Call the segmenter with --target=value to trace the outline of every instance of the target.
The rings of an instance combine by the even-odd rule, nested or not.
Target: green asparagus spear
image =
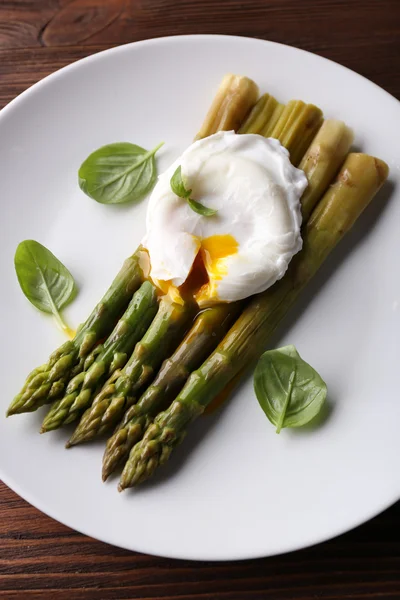
[[[86,321],[78,330],[74,339],[66,342],[50,356],[48,363],[32,371],[20,393],[15,397],[7,412],[7,416],[21,413],[34,411],[41,406],[60,397],[64,391],[66,383],[75,375],[83,369],[85,359],[99,340],[107,336],[113,328],[117,320],[128,304],[133,294],[142,283],[143,275],[141,267],[142,248],[138,249],[125,263],[105,295]]]
[[[54,403],[44,420],[41,431],[42,433],[53,430],[78,419],[91,404],[96,390],[118,369],[123,368],[136,343],[141,339],[157,312],[158,302],[156,287],[150,282],[146,280],[133,297],[126,311],[117,324],[114,330],[104,344],[96,348],[96,355],[88,361],[91,365],[72,379],[67,386],[65,396]]]
[[[252,80],[246,77],[230,74],[224,76],[214,99],[196,139],[200,139],[208,136],[218,131],[227,130],[237,130],[240,126],[247,115],[256,102],[258,97],[258,87]]]
[[[256,134],[261,134],[267,127],[270,122],[273,115],[276,114],[276,110],[279,105],[276,99],[268,94],[263,94],[259,99],[239,129],[237,133]]]
[[[271,137],[274,129],[282,114],[285,107],[285,105],[283,104],[277,104],[272,114],[270,119],[266,124],[262,131],[259,133],[265,137]]]
[[[291,161],[293,165],[297,166],[323,122],[323,116],[321,110],[317,107],[311,104],[305,104],[303,101],[291,100],[284,108],[275,126],[269,135],[279,140],[283,146],[289,150]]]
[[[213,353],[189,378],[183,389],[167,410],[159,414],[147,430],[142,440],[133,447],[121,477],[120,490],[140,483],[150,477],[158,466],[166,462],[175,446],[182,440],[190,423],[201,414],[209,403],[244,366],[262,352],[269,337],[309,280],[313,277],[328,255],[351,227],[387,178],[388,168],[383,161],[364,154],[350,154],[341,169],[335,182],[326,193],[312,214],[303,234],[303,249],[292,261],[284,278],[265,292],[254,298]]]
[[[307,220],[314,207],[336,174],[348,153],[353,140],[353,133],[343,122],[331,119],[327,119],[323,124],[300,162],[299,166],[306,174],[308,181],[308,186],[302,196],[302,208],[303,220]]]
[[[131,406],[126,412],[118,429],[112,437],[108,440],[103,460],[103,480],[107,479],[117,466],[125,461],[133,445],[141,438],[151,419],[161,410],[165,409],[183,386],[192,371],[199,367],[223,337],[242,307],[242,303],[237,302],[218,305],[205,310],[198,315],[192,327],[173,355],[165,361],[156,378],[142,395],[137,404]]]
[[[188,301],[182,304],[172,301],[167,295],[161,299],[158,312],[149,328],[140,342],[136,344],[134,352],[123,370],[117,370],[96,397],[91,407],[85,413],[66,447],[88,441],[101,434],[113,428],[121,419],[125,411],[136,399],[143,386],[151,381],[164,360],[175,350],[195,313],[194,305]]]

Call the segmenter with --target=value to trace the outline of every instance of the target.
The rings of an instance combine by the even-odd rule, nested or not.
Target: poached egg
[[[307,185],[305,173],[291,165],[288,152],[277,140],[254,134],[237,134],[232,131],[222,131],[193,143],[159,178],[150,198],[147,214],[146,233],[143,243],[148,252],[150,260],[150,277],[164,293],[179,288],[190,281],[194,297],[201,308],[220,302],[233,302],[264,291],[284,276],[291,258],[302,248],[300,198]],[[206,217],[194,212],[185,200],[177,196],[171,189],[170,180],[179,164],[186,189],[192,189],[191,198],[217,211],[215,215]],[[202,273],[201,277],[193,277],[194,272]]]

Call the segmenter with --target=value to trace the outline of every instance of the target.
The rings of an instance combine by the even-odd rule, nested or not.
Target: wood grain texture
[[[0,484],[0,598],[14,600],[107,600],[111,599],[192,600],[335,600],[344,599],[361,600],[400,599],[400,503],[369,523],[341,537],[311,549],[275,558],[235,563],[197,563],[154,558],[117,549],[78,534],[40,513]],[[194,33],[220,33],[253,36],[293,45],[324,56],[358,71],[400,99],[400,0],[64,0],[0,0],[0,107],[29,86],[60,67],[93,53],[119,44],[157,36]]]

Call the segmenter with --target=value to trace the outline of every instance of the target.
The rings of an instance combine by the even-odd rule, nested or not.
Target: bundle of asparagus
[[[90,365],[89,354],[98,343],[110,333],[121,313],[126,307],[134,291],[138,288],[144,277],[141,265],[143,258],[143,249],[139,247],[132,257],[126,261],[121,271],[102,300],[84,324],[80,327],[74,340],[66,343],[53,353],[48,363],[34,370],[28,377],[23,389],[15,398],[8,410],[7,415],[33,411],[45,404],[60,399],[59,404],[44,422],[42,430],[47,431],[72,420],[72,412],[63,417],[66,407],[72,400],[71,393],[75,395],[77,380],[66,389],[68,384],[75,375],[85,372]],[[232,128],[237,129],[256,102],[258,91],[256,84],[246,77],[226,75],[222,82],[203,125],[197,137],[203,137],[219,130]],[[265,127],[269,125],[269,130],[275,129],[273,135],[280,139],[290,152],[296,150],[293,145],[298,140],[303,138],[302,133],[305,129],[315,135],[322,119],[321,111],[311,105],[306,105],[302,102],[293,101],[284,112],[282,104],[271,112],[267,106],[262,106],[260,111]],[[243,133],[252,130],[244,123],[241,129]],[[81,415],[79,410],[75,412],[75,419]],[[283,112],[282,118],[276,117]],[[65,392],[68,399],[62,397]],[[90,398],[85,406],[90,405]],[[308,142],[303,143],[304,149]]]
[[[364,154],[349,154],[335,181],[315,209],[303,233],[304,248],[292,261],[285,276],[267,291],[254,298],[213,353],[189,378],[183,389],[167,410],[159,414],[147,429],[142,440],[133,447],[121,477],[119,489],[122,490],[142,482],[150,477],[158,467],[167,461],[172,451],[184,438],[188,425],[200,415],[211,401],[242,368],[262,352],[269,337],[296,299],[300,292],[317,271],[328,255],[351,227],[387,178],[388,168],[383,161]]]
[[[88,441],[111,430],[121,419],[125,410],[137,399],[136,395],[141,386],[137,382],[137,370],[132,370],[129,362],[117,382],[113,377],[109,385],[102,390],[83,416],[80,423],[68,444],[69,446]],[[314,135],[321,125],[322,113],[318,108],[312,105],[307,105],[300,101],[292,101],[283,111],[274,128],[276,130],[275,137],[292,153],[302,147],[305,151],[308,140],[304,143],[305,136],[304,131],[306,130]],[[209,323],[213,322],[217,330],[221,318],[220,310],[229,310],[218,308],[211,309],[207,317]],[[337,137],[338,131],[347,130],[344,124],[340,124],[333,134],[330,129],[322,139],[328,138],[327,143],[331,142],[331,138]],[[314,179],[316,180],[327,168],[315,169]],[[220,127],[222,122],[207,126],[207,132],[215,133],[210,127]],[[337,154],[341,162],[346,154],[340,150]],[[222,83],[223,92],[227,93],[226,87],[227,82],[225,77]],[[226,105],[222,125],[228,119]],[[347,149],[343,143],[343,149],[347,151],[351,141],[350,133],[348,137],[349,143]],[[264,121],[267,122],[268,118],[264,109]],[[234,86],[237,87],[237,78],[234,78]],[[232,105],[231,110],[236,111],[236,105]],[[315,201],[315,194],[308,203]],[[221,99],[221,94],[217,94],[217,99]],[[246,124],[241,131],[246,132]],[[137,362],[137,358],[132,358],[133,362]],[[168,356],[165,352],[164,359]],[[51,421],[55,421],[54,415]],[[159,326],[153,325],[154,329]],[[248,85],[246,79],[246,90]]]
[[[340,121],[328,120],[323,124],[303,158],[302,162],[303,168],[308,176],[309,186],[301,199],[303,219],[305,223],[311,211],[318,201],[342,163],[349,149],[353,139],[352,132]],[[110,474],[127,458],[131,449],[136,442],[140,440],[151,419],[162,409],[159,389],[164,391],[164,405],[171,401],[171,394],[169,389],[170,373],[168,368],[161,370],[154,384],[145,392],[136,405],[132,406],[126,413],[116,432],[108,440],[103,460],[103,479],[107,479]],[[206,316],[209,328],[213,328],[218,332],[221,321],[221,311],[225,309],[226,305],[209,309]],[[183,343],[183,347],[187,352],[189,344],[198,349],[199,359],[202,355],[200,342],[195,325]],[[292,126],[297,135],[292,135],[290,139],[297,143],[297,138],[302,136],[302,119],[298,119]],[[179,347],[177,353],[170,358],[170,365],[178,364],[182,359],[182,354]],[[153,386],[158,392],[154,395]],[[246,132],[245,125],[241,131]],[[237,307],[238,313],[241,307]]]
[[[155,289],[143,269],[145,252],[141,247],[126,262],[103,299],[77,333],[75,339],[65,344],[50,357],[49,362],[31,373],[22,390],[10,406],[8,414],[31,411],[47,403],[54,402],[43,423],[42,431],[48,431],[81,418],[68,446],[87,441],[117,426],[117,430],[108,441],[103,461],[103,480],[129,457],[122,474],[120,489],[139,483],[151,475],[158,465],[166,462],[173,448],[182,440],[188,426],[247,363],[261,352],[268,337],[331,250],[350,228],[387,176],[387,165],[378,159],[361,154],[350,154],[340,170],[352,142],[352,133],[341,121],[324,120],[319,108],[295,99],[284,106],[267,93],[257,101],[258,89],[255,83],[245,77],[229,75],[224,78],[197,138],[205,137],[220,130],[236,129],[241,133],[257,133],[280,140],[290,153],[291,161],[306,173],[309,185],[302,198],[303,232],[304,248],[292,261],[285,277],[267,291],[248,301],[218,305],[197,314],[198,308],[191,297],[183,296],[177,302],[167,294],[157,299]],[[337,173],[335,184],[327,189]]]

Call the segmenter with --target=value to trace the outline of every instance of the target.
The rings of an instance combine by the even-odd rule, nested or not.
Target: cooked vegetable
[[[267,351],[260,357],[254,373],[254,387],[256,395],[261,407],[272,424],[276,426],[276,432],[279,433],[283,427],[300,427],[312,420],[320,411],[326,398],[327,392],[326,384],[315,370],[301,358],[294,346],[288,346],[281,348]]]
[[[98,202],[104,204],[116,204],[140,200],[150,191],[154,184],[157,176],[155,157],[156,153],[163,143],[159,144],[150,151],[131,143],[121,142],[106,145],[91,153],[81,166],[79,170],[79,184],[84,193]]]
[[[105,295],[86,321],[78,330],[74,339],[66,342],[50,356],[48,363],[32,371],[28,377],[22,390],[13,400],[7,412],[7,416],[20,413],[33,411],[45,404],[61,397],[69,380],[83,369],[85,359],[93,349],[98,341],[108,336],[131,299],[133,294],[142,283],[143,275],[140,263],[143,250],[139,248],[132,256],[125,261],[123,266]]]
[[[78,419],[91,404],[96,390],[118,369],[122,368],[126,363],[135,345],[142,337],[156,314],[158,305],[156,288],[151,282],[145,281],[133,297],[127,309],[104,344],[98,346],[85,362],[85,368],[68,383],[64,397],[54,403],[44,420],[41,431],[42,433],[59,428]]]
[[[35,240],[25,240],[18,245],[14,259],[15,269],[20,286],[27,299],[39,310],[53,315],[58,325],[69,337],[72,332],[65,323],[60,313],[61,309],[71,302],[75,296],[77,291],[74,279],[69,270],[44,246]]]
[[[259,133],[265,137],[271,137],[274,129],[282,114],[285,107],[285,105],[283,104],[279,104],[275,107],[274,111],[271,116],[270,120],[268,121],[263,129],[263,130]]]
[[[277,114],[278,107],[281,106],[283,111],[283,105],[279,105],[276,99],[268,94],[263,94],[259,99],[243,123],[237,133],[256,134],[263,135],[270,123],[273,116]]]
[[[268,135],[277,139],[289,150],[291,163],[297,167],[314,137],[323,123],[323,116],[321,110],[317,107],[311,104],[305,104],[303,101],[291,100],[284,108],[274,128]]]
[[[230,74],[224,76],[214,99],[196,139],[200,139],[222,130],[228,131],[233,130],[237,131],[248,113],[257,101],[258,95],[258,86],[250,79],[246,77]]]
[[[299,166],[306,174],[308,181],[308,186],[302,196],[302,209],[303,219],[307,219],[319,199],[333,179],[344,160],[348,152],[353,141],[353,132],[342,122],[337,120],[327,119],[323,124],[300,162]]]
[[[194,314],[194,306],[187,302],[183,304],[172,302],[168,296],[164,296],[161,300],[158,312],[143,338],[138,342],[132,355],[123,370],[117,370],[96,397],[91,407],[84,414],[77,428],[73,434],[68,444],[70,446],[85,442],[113,428],[121,419],[126,409],[136,401],[140,392],[154,377],[162,363],[177,347]]]
[[[349,230],[384,182],[388,173],[388,166],[379,159],[363,154],[350,154],[341,169],[335,182],[326,193],[312,214],[303,234],[304,249],[292,260],[285,277],[265,292],[254,298],[210,357],[190,376],[182,390],[167,410],[159,414],[148,428],[142,440],[133,447],[121,477],[120,490],[142,482],[151,476],[158,466],[165,463],[173,450],[183,438],[190,423],[199,416],[213,399],[242,368],[261,353],[269,337],[294,302],[300,292],[317,271],[331,251]]]

